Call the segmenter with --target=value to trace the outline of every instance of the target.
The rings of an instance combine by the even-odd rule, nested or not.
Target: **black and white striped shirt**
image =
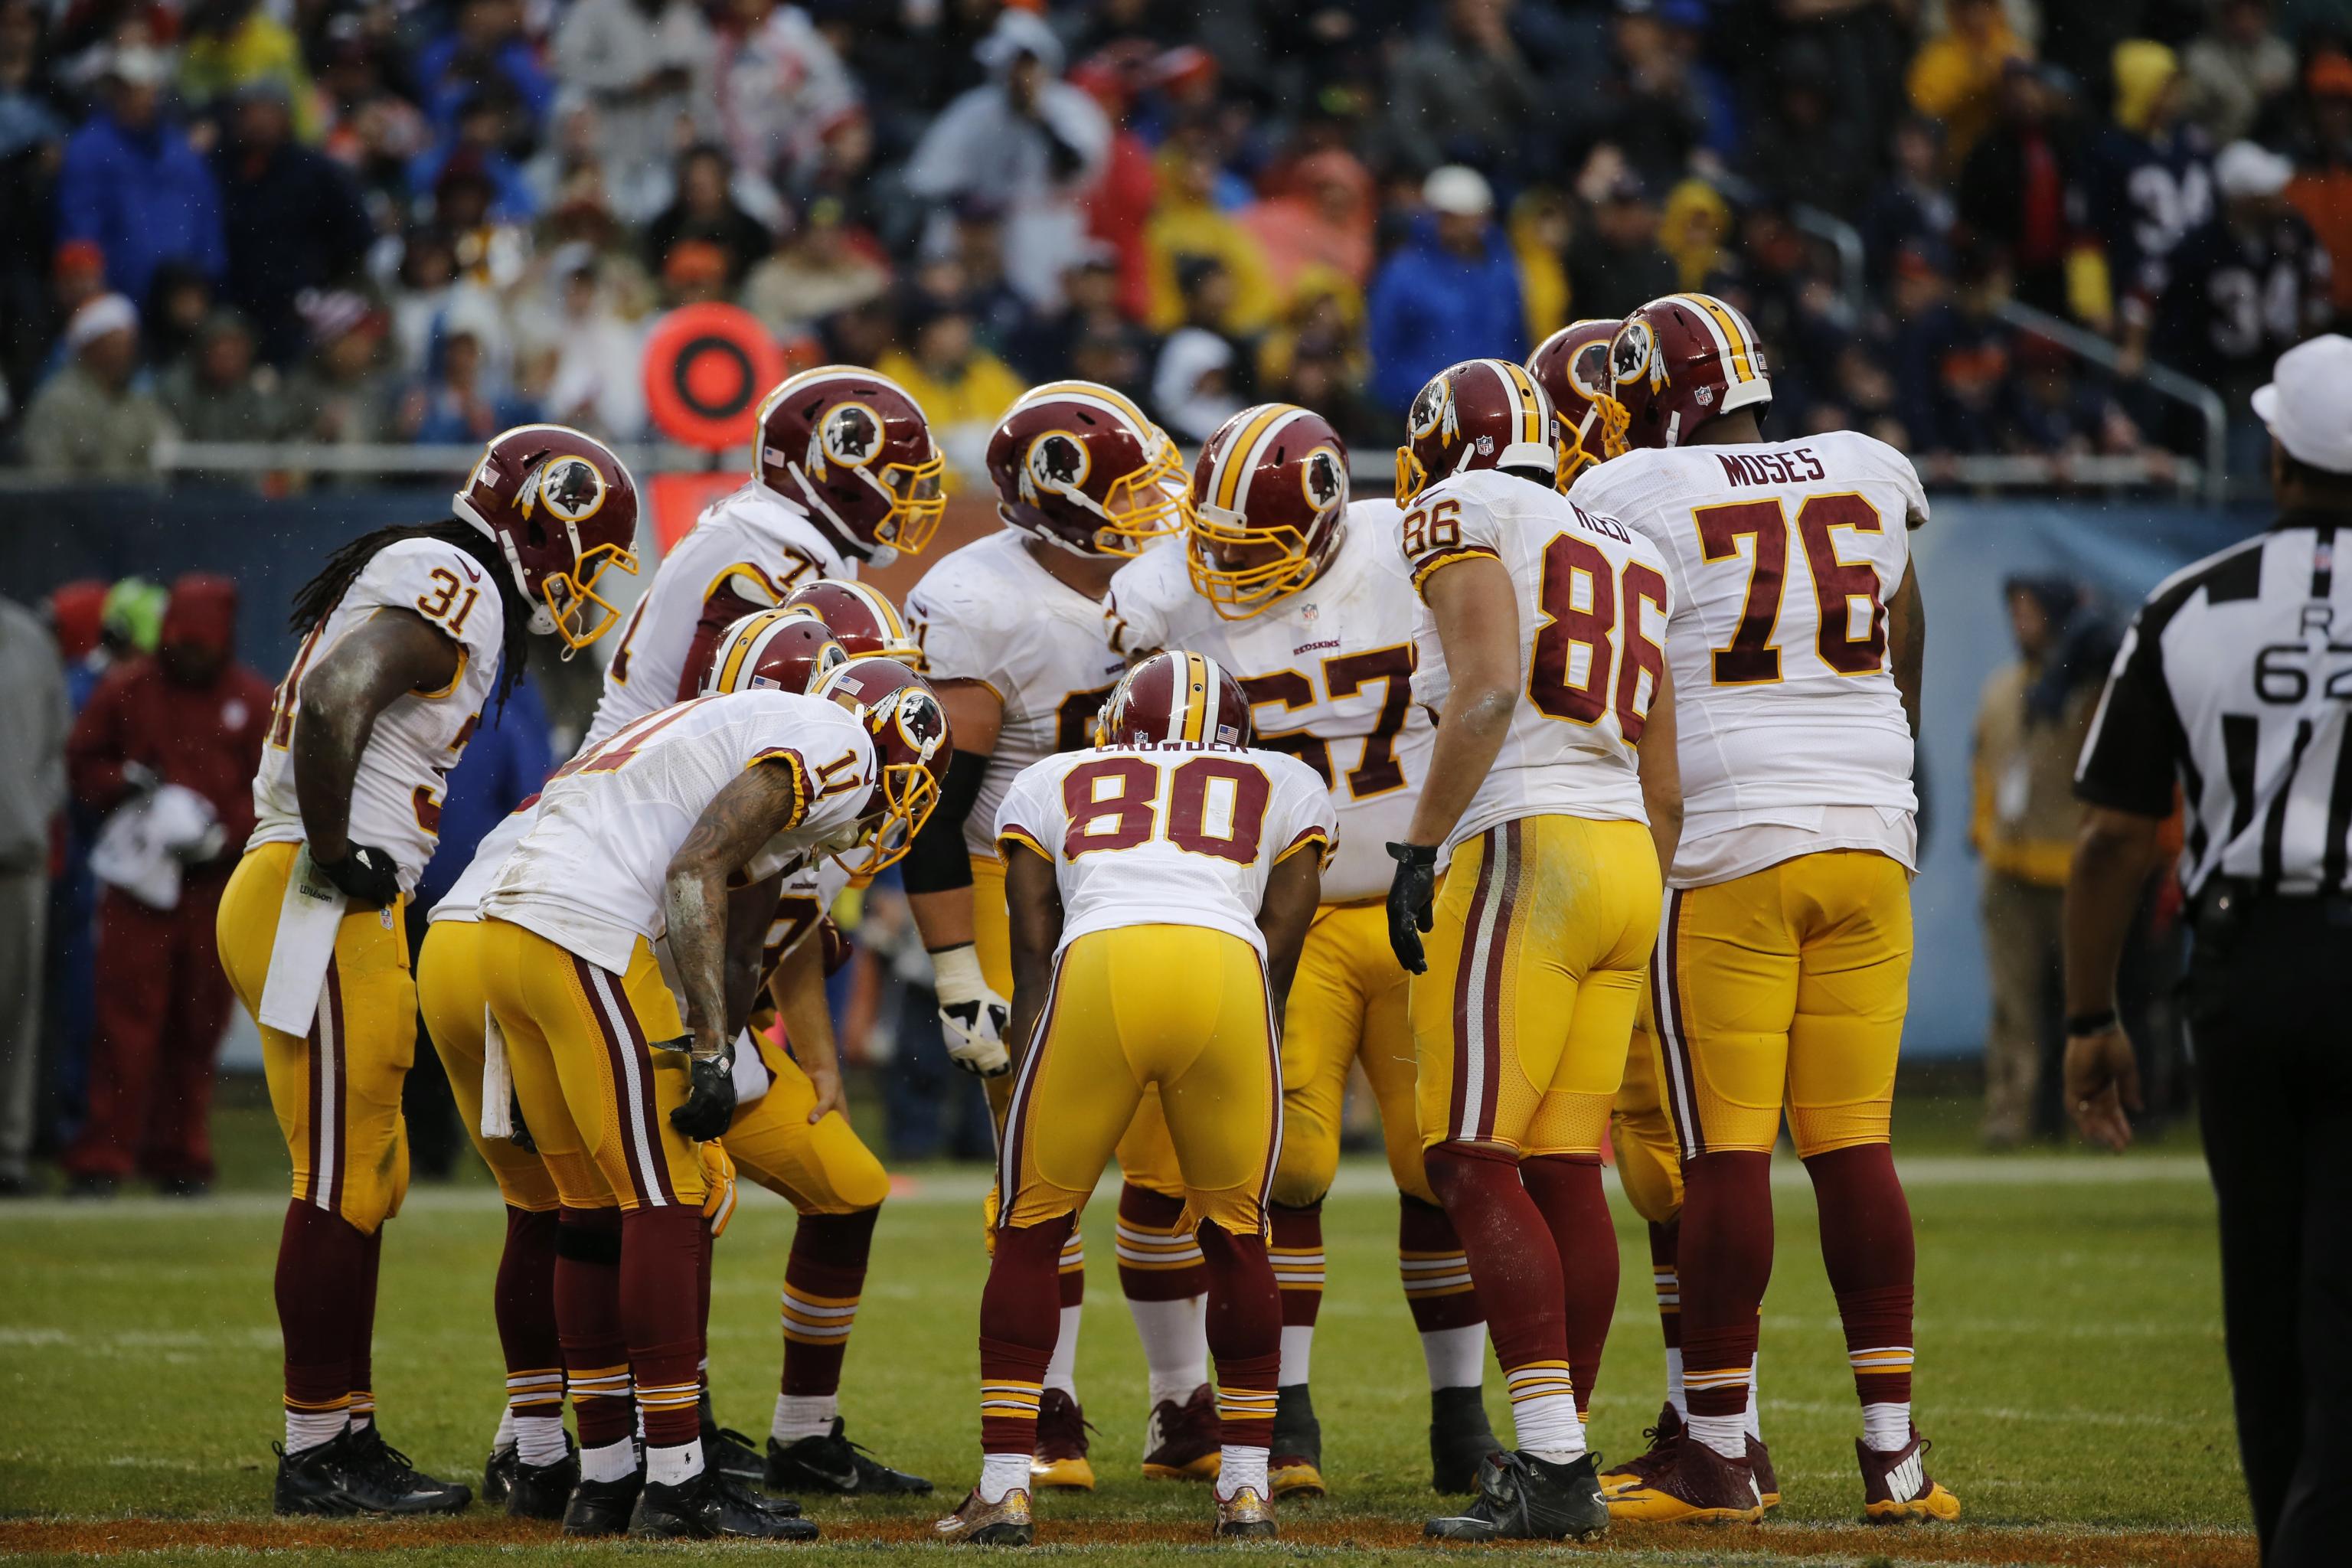
[[[2290,896],[2346,891],[2352,843],[2352,559],[2336,570],[2339,543],[2352,546],[2352,514],[2304,512],[2285,514],[2271,531],[2194,563],[2161,584],[2137,614],[2115,662],[2076,771],[2076,794],[2090,804],[2147,816],[2169,815],[2176,773],[2185,796],[2184,888],[2192,897],[2216,873]]]

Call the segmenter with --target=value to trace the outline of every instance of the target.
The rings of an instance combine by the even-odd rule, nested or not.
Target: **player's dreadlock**
[[[306,636],[331,615],[352,582],[376,554],[390,545],[410,539],[432,539],[455,546],[478,560],[499,592],[504,611],[502,656],[496,696],[501,709],[509,694],[520,682],[528,658],[531,608],[518,591],[488,540],[462,521],[446,518],[439,522],[387,526],[360,536],[334,552],[320,573],[296,593],[288,626],[297,637]]]

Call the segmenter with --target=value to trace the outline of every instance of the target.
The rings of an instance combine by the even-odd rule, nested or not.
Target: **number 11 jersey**
[[[1916,866],[1912,737],[1891,670],[1886,609],[1909,569],[1908,531],[1927,521],[1927,501],[1910,461],[1883,441],[1842,431],[1779,443],[1633,451],[1586,471],[1570,492],[1575,503],[1616,518],[1656,545],[1672,563],[1676,602],[1667,630],[1685,821],[1671,882],[1702,886],[1812,848],[1874,847]]]

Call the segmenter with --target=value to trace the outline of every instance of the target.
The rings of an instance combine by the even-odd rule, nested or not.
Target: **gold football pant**
[[[1906,1010],[1913,941],[1908,874],[1897,861],[1870,851],[1834,851],[1801,856],[1727,882],[1671,892],[1661,921],[1652,1010],[1657,1020],[1664,1097],[1685,1159],[1710,1151],[1769,1152],[1778,1135],[1783,1107],[1800,1156],[1887,1140],[1895,1074]]]
[[[419,1007],[428,1037],[445,1066],[456,1108],[469,1139],[491,1172],[508,1205],[531,1212],[547,1212],[560,1206],[555,1180],[540,1156],[504,1138],[486,1137],[481,1131],[487,1000],[481,975],[478,921],[446,920],[430,923],[417,959],[416,984]],[[589,1169],[583,1176],[603,1180]]]
[[[1508,821],[1457,846],[1424,943],[1429,970],[1412,981],[1410,1005],[1417,1056],[1420,1138],[1424,1148],[1449,1142],[1496,1144],[1520,1156],[1596,1155],[1619,1087],[1661,900],[1654,840],[1643,824],[1544,815]]]
[[[1149,925],[1091,932],[1074,941],[1056,960],[1053,989],[1019,1076],[999,1162],[999,1190],[1012,1194],[1003,1224],[1024,1229],[1081,1209],[1149,1090],[1158,1089],[1184,1187],[1183,1230],[1209,1218],[1236,1236],[1260,1235],[1280,1129],[1279,1063],[1263,963],[1249,942],[1228,933],[1197,926]]]
[[[972,857],[971,863],[973,878],[973,924],[976,956],[989,987],[1009,1000],[1013,990],[1004,866],[995,857]],[[1117,1144],[1116,1156],[1124,1177],[1129,1183],[1171,1197],[1181,1197],[1185,1188],[1157,1090],[1145,1094],[1132,1121]],[[1003,1075],[987,1083],[992,1107],[1002,1129],[1012,1092],[1013,1075]]]
[[[835,1110],[813,1125],[807,1116],[815,1104],[815,1089],[805,1072],[787,1052],[762,1036],[754,1036],[758,1049],[774,1081],[764,1096],[738,1110],[722,1141],[738,1171],[790,1202],[800,1214],[843,1215],[877,1207],[888,1195],[888,1178],[881,1163],[861,1141],[845,1116]]]
[[[696,1143],[670,1125],[669,1113],[688,1099],[691,1068],[687,1052],[651,1049],[647,1042],[670,1040],[685,1033],[677,1006],[647,942],[638,939],[625,975],[607,971],[520,926],[490,918],[478,922],[479,965],[484,993],[503,1033],[515,1090],[526,1124],[566,1208],[703,1206],[706,1183]]]
[[[1611,1110],[1611,1139],[1616,1163],[1629,1201],[1643,1220],[1658,1225],[1671,1224],[1679,1213],[1684,1196],[1679,1147],[1663,1100],[1660,1045],[1652,1019],[1649,993],[1646,988],[1636,1018],[1623,1079]]]
[[[353,909],[341,919],[316,1018],[306,1037],[259,1028],[269,1097],[291,1159],[293,1199],[340,1215],[362,1233],[372,1234],[398,1211],[408,1184],[409,1158],[401,1104],[403,1083],[414,1059],[417,998],[409,970],[403,899],[385,910]],[[216,921],[219,959],[240,1002],[257,1019],[286,889],[299,846],[278,842],[247,849],[224,891]]]
[[[1274,1202],[1287,1206],[1309,1206],[1323,1198],[1334,1177],[1339,1155],[1342,1113],[1350,1068],[1360,1059],[1378,1106],[1388,1163],[1399,1190],[1425,1203],[1436,1203],[1423,1173],[1415,1101],[1415,1062],[1408,1003],[1408,975],[1393,956],[1383,903],[1326,906],[1318,911],[1305,939],[1286,1007],[1282,1037],[1283,1140],[1273,1188]]]

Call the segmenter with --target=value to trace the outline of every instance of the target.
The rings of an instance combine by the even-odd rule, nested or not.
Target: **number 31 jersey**
[[[1448,848],[1508,820],[1540,815],[1647,822],[1634,752],[1665,666],[1664,637],[1674,601],[1664,558],[1655,546],[1609,517],[1578,508],[1545,485],[1492,469],[1473,469],[1444,480],[1418,495],[1401,519],[1403,555],[1416,592],[1425,595],[1433,575],[1461,561],[1483,557],[1499,560],[1513,580],[1517,602],[1522,685],[1500,752],[1447,841]],[[1414,700],[1436,712],[1445,702],[1451,683],[1433,614],[1421,612]]]
[[[1321,778],[1306,764],[1285,753],[1200,742],[1174,742],[1157,747],[1108,747],[1051,756],[1025,769],[1012,784],[993,821],[998,840],[1033,848],[1055,866],[1064,908],[1060,947],[1093,931],[1153,923],[1203,926],[1240,937],[1264,956],[1264,939],[1256,921],[1274,867],[1296,852],[1327,855],[1337,836],[1336,818]]]
[[[1908,530],[1926,522],[1928,503],[1910,461],[1882,441],[1850,431],[1774,444],[1636,450],[1587,471],[1570,492],[1576,503],[1619,519],[1658,546],[1672,561],[1677,594],[1668,632],[1687,839],[1694,844],[1714,833],[1790,822],[1790,814],[1850,806],[1914,813],[1913,741],[1890,667],[1886,607],[1909,569]]]
[[[348,837],[394,856],[403,891],[412,891],[435,850],[446,776],[460,759],[497,676],[504,637],[503,602],[488,569],[469,552],[441,540],[416,538],[391,542],[365,563],[324,622],[306,637],[278,691],[253,794],[257,820],[250,843],[301,842],[306,837],[297,794],[291,744],[300,719],[299,692],[303,678],[343,637],[384,610],[405,610],[422,616],[457,645],[459,668],[447,688],[404,693],[379,714],[358,766],[349,807]]]
[[[907,597],[906,611],[932,680],[972,679],[990,687],[1003,705],[1001,729],[971,813],[963,825],[967,849],[974,858],[994,858],[992,826],[997,806],[1017,773],[1044,756],[1090,745],[1094,720],[1125,668],[1107,644],[1100,603],[1057,581],[1028,553],[1023,534],[1008,528],[953,552],[930,569]]]
[[[1391,500],[1351,503],[1341,539],[1324,573],[1310,586],[1245,619],[1226,619],[1192,586],[1181,545],[1154,549],[1114,577],[1106,608],[1112,650],[1133,659],[1160,649],[1182,649],[1212,657],[1237,678],[1250,699],[1257,747],[1295,754],[1323,776],[1342,831],[1321,891],[1327,904],[1382,897],[1395,869],[1383,845],[1404,837],[1426,773],[1434,733],[1428,714],[1410,700],[1418,603],[1392,545],[1400,511]]]

